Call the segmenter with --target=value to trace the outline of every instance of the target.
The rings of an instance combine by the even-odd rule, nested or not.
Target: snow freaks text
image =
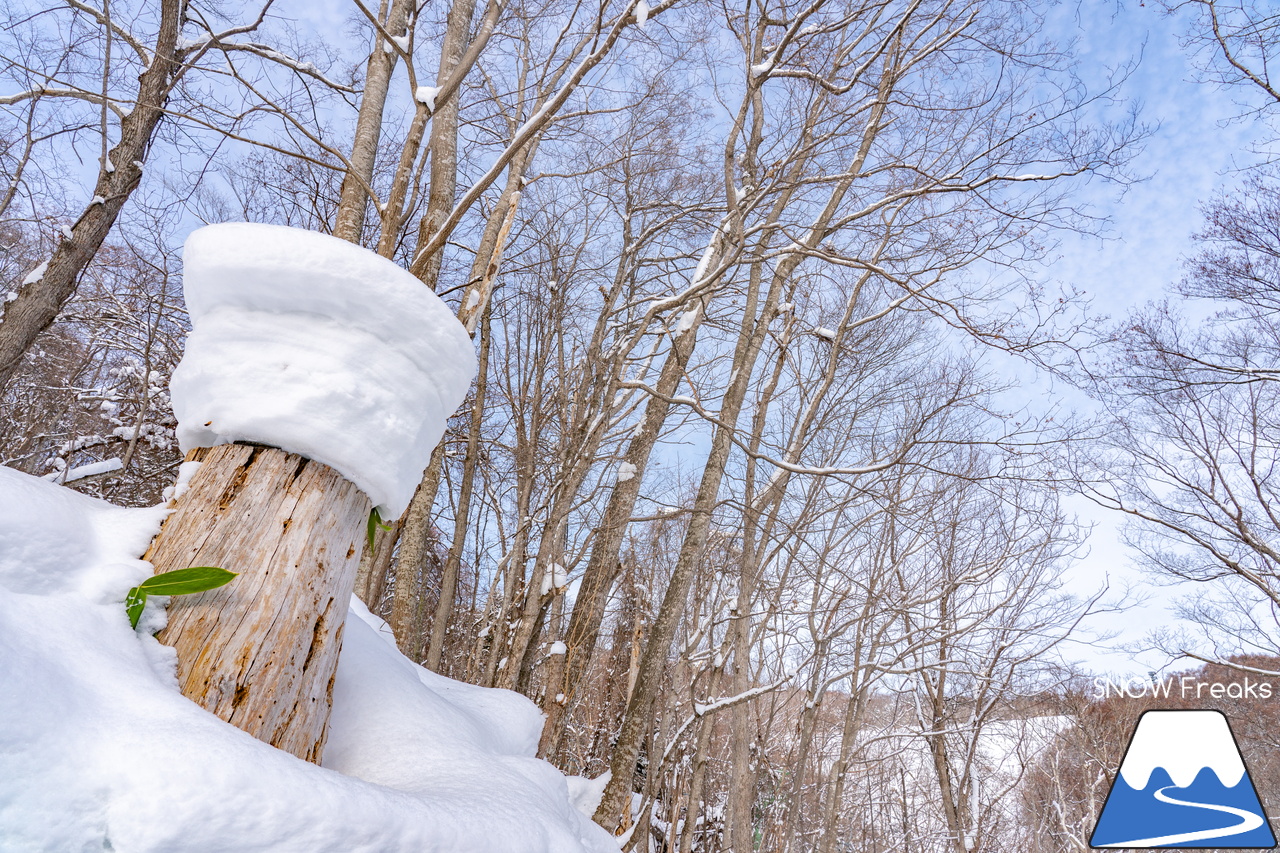
[[[1271,682],[1254,680],[1246,676],[1238,681],[1208,681],[1192,676],[1184,676],[1158,679],[1153,676],[1145,678],[1138,676],[1128,678],[1098,677],[1093,679],[1095,699],[1124,698],[1232,699],[1246,699],[1267,700],[1277,694]]]

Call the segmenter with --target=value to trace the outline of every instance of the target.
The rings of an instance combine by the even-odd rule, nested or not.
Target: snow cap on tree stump
[[[171,394],[182,450],[245,441],[271,445],[326,464],[360,487],[388,519],[405,510],[454,409],[462,402],[477,369],[470,336],[442,300],[395,263],[349,242],[314,232],[274,225],[230,223],[204,227],[192,233],[184,245],[184,292],[193,327],[183,357],[172,377]]]

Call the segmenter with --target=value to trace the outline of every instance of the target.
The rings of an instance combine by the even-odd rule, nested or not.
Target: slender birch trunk
[[[381,136],[384,111],[391,81],[399,56],[380,31],[375,30],[372,48],[367,61],[365,78],[348,167],[341,186],[338,206],[332,235],[359,245],[364,227],[366,209],[369,202],[378,147]],[[384,0],[377,16],[384,30],[393,37],[403,37],[415,5],[414,0],[390,0],[390,5]]]
[[[634,691],[628,706],[611,765],[612,776],[593,819],[611,831],[616,827],[629,792],[628,768],[634,765],[675,634],[698,562],[706,546],[713,513],[732,444],[731,440],[746,393],[757,353],[763,343],[767,321],[772,319],[778,296],[778,284],[775,278],[764,299],[763,309],[764,323],[757,315],[758,282],[750,289],[742,328],[733,361],[734,377],[722,399],[717,426],[676,565],[651,630]]]
[[[454,605],[463,549],[470,518],[470,504],[477,469],[480,446],[480,431],[483,420],[490,339],[487,311],[481,324],[477,382],[471,414],[466,455],[459,491],[452,545],[443,569],[439,598],[433,620],[425,665],[435,671],[439,671],[450,618]]]
[[[390,623],[399,642],[409,643],[408,636],[421,634],[420,602],[422,595],[419,572],[426,561],[426,553],[431,535],[431,513],[438,491],[444,457],[444,442],[436,449],[406,513],[396,570],[396,589]],[[490,216],[472,270],[473,287],[469,288],[459,312],[468,331],[473,334],[481,311],[485,310],[488,300],[472,299],[471,292],[488,295],[491,291],[504,238],[514,218],[519,196],[518,187],[530,160],[522,156],[515,164],[502,199]],[[426,284],[434,290],[439,269],[438,264],[427,264],[419,271]],[[452,142],[456,147],[456,127]]]
[[[696,346],[698,326],[705,314],[706,301],[700,300],[686,310],[697,311],[695,324],[673,339],[637,430],[622,459],[638,473],[628,479],[615,481],[601,521],[594,530],[595,543],[583,574],[578,594],[571,612],[565,639],[567,654],[553,659],[547,675],[549,701],[544,707],[547,716],[539,746],[539,755],[552,758],[558,750],[567,711],[574,703],[595,647],[608,595],[621,569],[619,554],[642,484],[641,472],[645,470],[671,408],[670,399],[675,395]]]

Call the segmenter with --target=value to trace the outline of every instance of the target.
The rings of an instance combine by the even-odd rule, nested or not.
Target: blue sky
[[[1250,148],[1266,137],[1265,129],[1252,119],[1231,121],[1243,111],[1239,102],[1252,94],[1243,90],[1228,91],[1209,83],[1195,82],[1196,70],[1179,41],[1179,32],[1189,23],[1185,17],[1169,16],[1153,5],[1129,4],[1094,18],[1063,14],[1058,21],[1064,36],[1075,35],[1079,39],[1077,53],[1089,74],[1140,54],[1141,61],[1121,92],[1124,98],[1141,103],[1143,121],[1155,127],[1142,155],[1134,162],[1134,171],[1151,177],[1133,186],[1118,200],[1110,187],[1091,187],[1087,192],[1100,212],[1110,216],[1112,223],[1110,240],[1082,239],[1066,242],[1056,276],[1088,291],[1100,311],[1115,316],[1136,305],[1159,296],[1164,288],[1179,277],[1181,259],[1200,223],[1199,203],[1236,180],[1235,170],[1259,161]]]
[[[1186,17],[1166,15],[1156,3],[1087,4],[1096,14],[1061,9],[1054,23],[1064,39],[1075,35],[1085,74],[1093,74],[1141,53],[1141,62],[1121,92],[1123,97],[1141,102],[1143,121],[1156,127],[1134,166],[1137,173],[1149,176],[1118,198],[1113,187],[1090,186],[1085,191],[1096,212],[1112,220],[1107,238],[1072,238],[1064,241],[1050,277],[1086,291],[1093,301],[1093,312],[1119,318],[1136,306],[1164,296],[1166,288],[1180,277],[1182,260],[1192,246],[1191,237],[1201,225],[1200,204],[1219,190],[1229,190],[1239,179],[1238,169],[1260,161],[1254,149],[1269,138],[1266,128],[1252,118],[1236,120],[1251,92],[1230,91],[1196,80],[1196,69],[1178,37],[1188,24]],[[1132,563],[1133,556],[1118,539],[1116,518],[1082,500],[1071,503],[1071,509],[1098,525],[1090,541],[1091,556],[1073,570],[1073,578],[1083,590],[1109,578],[1116,585],[1144,577]],[[1116,616],[1097,619],[1095,626],[1120,632],[1117,641],[1140,642],[1146,633],[1173,620],[1166,605],[1178,590],[1156,589],[1148,603]],[[1168,663],[1162,656],[1113,653],[1075,643],[1063,651],[1094,669],[1143,674]],[[1204,308],[1188,306],[1194,314]]]

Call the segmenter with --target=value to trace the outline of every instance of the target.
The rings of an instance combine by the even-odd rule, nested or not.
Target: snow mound
[[[152,572],[149,564],[137,559],[165,515],[162,509],[126,510],[0,466],[0,849],[30,853],[115,850],[139,853],[581,853],[617,850],[617,843],[573,808],[565,777],[533,755],[542,718],[533,704],[517,694],[456,683],[415,666],[386,641],[388,629],[356,602],[348,619],[334,691],[334,708],[324,767],[317,767],[258,741],[187,701],[176,689],[173,652],[151,637],[164,613],[150,608],[138,632],[131,630],[121,602],[127,589]]]
[[[0,586],[9,592],[43,595],[70,590],[102,604],[109,600],[122,601],[126,591],[154,573],[151,565],[136,558],[145,551],[168,511],[161,507],[141,510],[121,508],[0,465]]]
[[[201,228],[191,234],[184,247],[184,292],[193,327],[184,355],[171,380],[171,400],[179,423],[177,435],[183,451],[243,440],[267,444],[328,464],[361,488],[387,519],[400,515],[409,502],[450,415],[464,399],[477,367],[471,339],[445,303],[414,277],[390,261],[356,245],[323,234],[275,225],[228,223]]]

